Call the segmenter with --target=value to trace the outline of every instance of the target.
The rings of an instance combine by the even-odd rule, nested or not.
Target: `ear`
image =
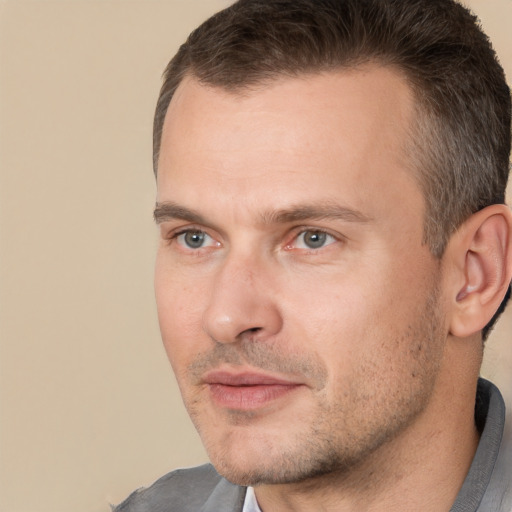
[[[451,261],[450,267],[454,272],[450,282],[451,304],[450,333],[458,337],[467,337],[479,331],[489,322],[504,298],[512,277],[512,214],[507,205],[493,205],[477,212],[464,222],[450,240],[445,254]]]

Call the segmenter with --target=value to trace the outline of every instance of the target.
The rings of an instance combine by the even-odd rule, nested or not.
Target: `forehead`
[[[169,142],[173,130],[188,130],[195,121],[202,124],[224,122],[228,126],[233,122],[243,123],[245,117],[257,115],[271,117],[280,122],[275,127],[286,126],[286,117],[292,122],[298,121],[312,122],[319,120],[324,124],[330,117],[340,128],[344,119],[355,128],[363,125],[358,120],[371,123],[377,129],[379,122],[407,122],[412,110],[413,96],[410,88],[401,74],[394,68],[369,64],[361,67],[293,77],[277,77],[269,82],[233,91],[200,83],[189,75],[180,83],[170,103],[164,123],[162,142]],[[223,128],[218,124],[210,137]],[[249,126],[252,136],[258,126]]]
[[[231,202],[245,198],[246,207],[252,203],[273,207],[272,201],[304,202],[307,197],[330,200],[343,199],[360,209],[375,202],[374,194],[391,192],[388,201],[406,186],[411,187],[418,193],[404,148],[408,139],[414,110],[413,95],[405,80],[393,70],[385,67],[368,66],[363,68],[330,72],[293,78],[279,78],[271,83],[237,94],[215,87],[204,86],[189,76],[179,86],[169,106],[164,125],[158,171],[158,201],[177,200],[191,202],[199,184],[206,181],[213,187],[210,191],[217,194],[217,204],[220,209],[224,197]]]

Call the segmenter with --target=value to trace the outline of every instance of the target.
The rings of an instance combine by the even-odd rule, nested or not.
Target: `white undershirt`
[[[243,507],[242,512],[262,512],[258,505],[255,495],[253,487],[248,487],[244,502],[244,506]]]

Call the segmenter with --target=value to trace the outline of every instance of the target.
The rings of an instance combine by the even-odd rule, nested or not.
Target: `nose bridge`
[[[272,291],[272,265],[259,255],[254,253],[233,251],[229,252],[213,281],[210,299],[203,318],[203,328],[211,338],[220,343],[233,343],[240,339],[243,334],[249,333],[259,339],[267,338],[280,330],[282,323],[281,316],[275,303]]]

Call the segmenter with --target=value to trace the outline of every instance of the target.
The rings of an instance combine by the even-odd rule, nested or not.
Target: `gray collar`
[[[200,512],[210,512],[233,511],[242,511],[244,501],[247,488],[234,485],[222,478],[202,508]]]
[[[503,434],[505,419],[505,405],[500,392],[491,382],[479,378],[475,408],[475,422],[481,433],[480,441],[468,474],[454,504],[449,512],[497,512],[505,509],[494,506],[489,508],[490,503],[496,503],[497,493],[501,490],[505,491],[505,485],[498,485],[501,478],[498,471],[494,471],[500,450],[500,446]]]

